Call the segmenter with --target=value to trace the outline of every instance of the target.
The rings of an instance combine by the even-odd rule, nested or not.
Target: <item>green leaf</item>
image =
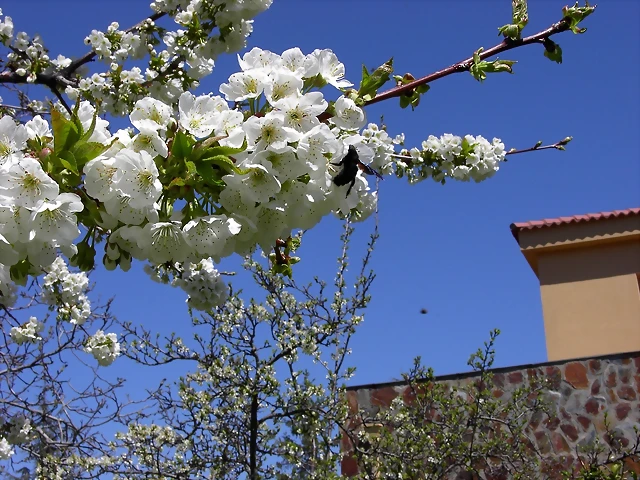
[[[81,101],[81,100],[82,99],[78,98],[75,104],[73,111],[71,115],[71,121],[75,124],[76,128],[79,133],[83,132],[83,128],[82,123],[79,118],[78,113]]]
[[[182,177],[177,177],[172,180],[166,188],[169,189],[175,186],[185,186],[186,184],[185,179],[181,178]]]
[[[197,169],[195,163],[192,161],[187,161],[186,160],[185,165],[190,176],[195,176],[197,172]]]
[[[54,137],[54,151],[62,151],[69,148],[77,142],[80,137],[80,133],[74,123],[66,118],[56,109],[52,109],[51,114],[51,120]]]
[[[26,286],[26,282],[31,268],[31,264],[28,259],[24,259],[19,262],[15,264],[10,267],[10,276],[13,281],[17,284],[22,286]]]
[[[521,30],[528,22],[528,15],[527,0],[512,0],[513,23],[521,27]]]
[[[358,92],[358,97],[364,97],[368,95],[371,98],[377,94],[378,89],[388,81],[389,81],[390,77],[393,72],[393,57],[380,66],[369,75],[366,68],[363,64],[363,75]]]
[[[205,162],[200,162],[196,164],[196,169],[198,174],[202,179],[208,185],[224,186],[224,182],[222,182],[220,178],[216,176],[216,172],[219,172],[219,170],[214,170],[213,166],[209,163]]]
[[[87,163],[106,151],[110,148],[110,145],[106,145],[96,142],[80,142],[70,149],[76,160],[77,166],[81,168]]]
[[[521,33],[528,22],[528,9],[526,0],[512,0],[512,24],[507,24],[498,28],[500,36],[501,33],[505,38],[509,38],[513,40],[517,40],[521,38]]]
[[[241,147],[237,148],[226,146],[219,146],[209,147],[206,142],[206,141],[201,144],[196,146],[193,151],[193,160],[195,161],[206,158],[213,157],[219,155],[223,155],[227,156],[244,152],[247,148],[247,143],[246,138]],[[203,147],[206,145],[205,149]]]
[[[177,131],[175,137],[174,135],[171,151],[171,155],[178,159],[185,159],[191,154],[193,147],[194,142],[192,138],[183,132],[181,131]]]
[[[562,62],[562,50],[558,44],[547,38],[543,43],[545,49],[544,56],[553,61],[559,64],[563,63]]]
[[[579,2],[576,1],[573,7],[565,6],[563,9],[563,20],[567,22],[570,30],[575,34],[580,34],[586,32],[587,28],[582,28],[578,26],[583,20],[595,11],[597,5],[590,6],[587,0],[584,7],[579,7]]]
[[[63,151],[58,153],[58,157],[62,166],[68,170],[76,175],[79,175],[78,169],[77,162],[72,152],[68,151]]]
[[[466,138],[463,138],[461,146],[462,150],[461,154],[464,158],[471,154],[474,150],[475,144],[471,144]]]
[[[469,70],[472,76],[477,80],[481,82],[486,79],[486,73],[508,72],[513,74],[512,65],[518,62],[507,60],[501,60],[497,59],[491,62],[480,60],[480,52],[484,49],[480,48],[478,51],[474,52],[474,63],[470,66]]]
[[[232,172],[243,175],[250,170],[242,170],[237,167],[230,158],[224,155],[217,155],[211,157],[203,158],[200,162],[207,162],[212,163],[220,167],[224,170],[228,172]]]
[[[518,25],[514,24],[507,24],[498,28],[499,34],[497,35],[502,35],[506,38],[509,38],[515,40],[521,38],[521,29]]]
[[[97,121],[98,114],[97,109],[94,113],[93,118],[88,130],[84,132],[81,138],[81,140],[88,141],[91,136],[95,130],[95,128]]]

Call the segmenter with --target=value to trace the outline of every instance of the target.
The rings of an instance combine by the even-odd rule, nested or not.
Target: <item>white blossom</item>
[[[205,311],[223,304],[228,296],[228,289],[218,271],[214,267],[211,258],[206,258],[196,264],[191,263],[187,264],[181,275],[173,280],[172,284],[184,290],[188,295],[187,304],[191,307],[200,310]]]
[[[340,128],[349,130],[352,129],[359,129],[365,124],[366,120],[365,114],[363,110],[355,104],[355,102],[351,99],[341,96],[336,101],[334,106],[337,114],[331,120]]]
[[[0,436],[0,460],[7,460],[13,456],[14,455],[14,451],[12,447],[9,443],[6,438]]]
[[[26,343],[34,343],[42,339],[38,334],[40,332],[44,329],[44,324],[38,321],[35,316],[30,317],[28,322],[18,327],[12,327],[10,331],[10,335],[13,341],[19,345]]]
[[[58,195],[59,189],[58,184],[46,174],[41,165],[38,161],[30,157],[21,157],[12,162],[8,162],[0,167],[0,205],[9,206],[19,206],[31,209],[38,205],[41,201],[54,198]]]
[[[105,334],[102,330],[98,330],[95,334],[88,339],[83,350],[86,352],[92,354],[100,366],[110,366],[120,354],[120,346],[117,339],[117,335],[114,333]]]

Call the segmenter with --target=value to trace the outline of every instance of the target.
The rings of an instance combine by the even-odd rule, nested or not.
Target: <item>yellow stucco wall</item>
[[[637,230],[640,218],[590,222],[584,224],[560,226],[526,232],[520,241],[523,252],[540,280],[541,295],[548,360],[552,361],[634,351],[640,350],[640,237]]]

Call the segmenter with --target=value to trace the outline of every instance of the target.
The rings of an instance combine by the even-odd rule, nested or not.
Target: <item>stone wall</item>
[[[635,440],[634,426],[640,426],[640,352],[629,353],[524,366],[494,369],[493,395],[498,398],[507,395],[532,377],[547,378],[551,387],[546,399],[557,406],[554,416],[548,417],[542,413],[534,415],[528,427],[530,435],[547,462],[555,465],[555,472],[574,466],[579,447],[594,441],[598,437],[605,441],[604,415],[607,411],[610,426],[625,447]],[[392,400],[399,396],[408,397],[409,389],[402,381],[393,383],[350,387],[346,393],[351,412],[356,412],[360,409],[369,412],[389,406]],[[461,386],[472,381],[475,375],[470,374],[437,377],[436,381]],[[347,455],[342,461],[342,474],[349,477],[357,473],[357,465],[354,459]],[[640,474],[640,463],[629,462],[629,466]],[[345,437],[343,441],[343,451],[350,451],[349,440]],[[553,471],[550,478],[560,478]]]

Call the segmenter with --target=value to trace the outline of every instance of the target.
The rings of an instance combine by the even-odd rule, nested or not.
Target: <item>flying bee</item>
[[[339,163],[331,163],[331,165],[338,166],[342,166],[342,168],[338,174],[333,178],[333,182],[338,186],[349,185],[346,195],[347,198],[355,182],[358,170],[360,170],[369,175],[375,175],[381,180],[384,178],[377,171],[360,161],[357,150],[353,145],[349,145],[348,152]]]

